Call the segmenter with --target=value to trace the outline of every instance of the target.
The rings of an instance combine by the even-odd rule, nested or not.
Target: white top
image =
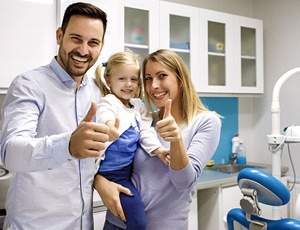
[[[130,108],[126,108],[122,102],[113,94],[109,94],[99,100],[97,108],[96,119],[98,123],[105,124],[107,121],[112,120],[114,121],[118,116],[120,121],[119,129],[120,135],[125,131],[131,126],[135,128],[138,121],[140,128],[140,138],[139,142],[146,152],[147,152],[152,156],[155,154],[151,154],[154,150],[163,146],[158,139],[156,132],[152,126],[152,122],[153,120],[151,115],[148,111],[145,105],[140,98],[130,98],[130,104],[134,107]],[[109,145],[113,142],[108,142],[106,149]],[[104,159],[104,153],[101,158]]]

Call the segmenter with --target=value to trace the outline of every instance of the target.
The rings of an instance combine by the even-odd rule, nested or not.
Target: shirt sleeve
[[[39,117],[43,112],[45,100],[37,85],[25,76],[19,76],[13,82],[7,93],[3,106],[2,113],[2,118],[3,120],[1,134],[1,158],[4,165],[10,170],[18,172],[27,172],[47,170],[59,167],[60,166],[67,161],[73,159],[69,152],[69,140],[72,132],[67,132],[57,135],[37,137],[37,132],[39,120]]]
[[[187,149],[187,153],[189,158],[189,162],[187,166],[180,170],[174,170],[170,168],[170,177],[173,184],[178,190],[183,190],[188,189],[191,185],[195,183],[208,162],[214,154],[218,146],[220,137],[221,123],[220,118],[216,115],[212,113],[204,113],[196,118],[194,123],[184,132],[187,132],[185,143]]]
[[[146,152],[150,154],[151,156],[155,156],[156,155],[151,153],[156,149],[160,147],[162,147],[162,145],[158,138],[157,139],[157,134],[153,126],[152,125],[152,120],[153,122],[152,116],[148,111],[146,107],[143,102],[140,99],[138,102],[138,106],[140,114],[140,138],[139,142]]]
[[[112,95],[113,94],[109,94],[104,97],[99,99],[97,106],[96,119],[97,123],[105,124],[107,121],[112,120],[114,121],[118,115],[118,108],[117,106],[119,102],[116,100],[119,100]]]

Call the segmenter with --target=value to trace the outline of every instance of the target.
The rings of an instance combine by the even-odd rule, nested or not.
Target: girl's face
[[[179,96],[180,88],[180,84],[178,79],[175,73],[171,71],[158,62],[148,61],[145,67],[145,89],[154,103],[158,108],[164,107],[166,101],[170,98],[172,98],[172,109],[174,105],[180,105],[180,100]]]
[[[139,85],[138,86],[139,80],[139,69],[134,65],[120,65],[120,66],[116,68],[114,72],[110,77],[111,78],[106,79],[107,84],[110,88],[111,92],[127,107],[130,107],[129,103],[129,99],[135,95],[138,89]]]

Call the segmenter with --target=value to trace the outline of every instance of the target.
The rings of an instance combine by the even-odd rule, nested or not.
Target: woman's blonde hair
[[[209,112],[209,110],[204,106],[199,98],[195,89],[188,70],[184,62],[180,56],[174,52],[170,50],[165,49],[161,49],[146,56],[143,62],[142,67],[142,73],[143,79],[145,76],[145,68],[148,61],[157,62],[159,63],[171,71],[175,73],[179,81],[182,86],[180,92],[180,98],[182,107],[183,117],[183,121],[187,123],[188,125],[192,122],[196,115],[202,112]],[[150,97],[146,91],[144,96],[147,107],[151,110],[153,114],[155,114],[153,110],[153,103]],[[144,82],[144,89],[145,87],[145,80]]]
[[[100,89],[103,96],[107,95],[108,94],[112,92],[110,90],[106,83],[108,79],[112,76],[117,68],[122,65],[134,65],[137,67],[138,71],[138,75],[139,79],[138,83],[139,87],[135,95],[133,96],[136,98],[142,98],[143,95],[142,84],[141,72],[139,59],[140,59],[139,55],[135,53],[128,49],[126,51],[122,52],[118,52],[111,55],[107,62],[102,64],[98,65],[95,71],[95,79],[97,84]],[[103,67],[105,67],[103,75],[103,79],[101,76],[101,72]]]

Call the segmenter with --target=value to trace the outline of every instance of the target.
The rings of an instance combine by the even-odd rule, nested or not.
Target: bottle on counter
[[[240,140],[239,145],[238,156],[236,162],[238,164],[246,164],[246,149],[244,145],[242,140]]]
[[[238,153],[240,142],[239,134],[235,134],[233,138],[232,139],[232,152],[230,153]]]

